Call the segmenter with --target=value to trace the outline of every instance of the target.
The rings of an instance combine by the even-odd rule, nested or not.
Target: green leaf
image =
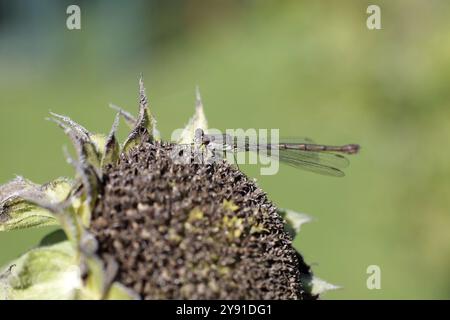
[[[51,206],[56,205],[68,197],[72,188],[72,182],[64,178],[60,178],[47,184],[40,186],[29,181],[21,177],[17,177],[16,179],[0,187],[0,231],[5,231],[35,227],[39,227],[52,225],[56,225],[59,223],[49,208],[43,207],[28,199],[35,199],[39,202],[43,202],[47,203]]]
[[[0,299],[23,300],[29,300],[38,299],[43,300],[52,299],[73,299],[82,284],[81,275],[76,253],[73,247],[68,241],[65,241],[54,245],[37,248],[30,251],[2,269],[1,274],[5,275],[0,281]],[[11,265],[16,266],[8,273]]]
[[[70,157],[66,149],[65,151],[67,160],[75,169],[78,177],[81,181],[81,186],[83,191],[84,192],[77,197],[72,199],[72,205],[75,211],[82,219],[84,226],[89,227],[90,223],[92,210],[96,203],[97,197],[100,191],[101,185],[100,177],[94,167],[87,163],[82,161],[83,157],[81,155],[81,161],[76,160]]]
[[[83,224],[83,217],[79,212],[80,208],[86,208],[86,201],[76,197],[72,197],[68,198],[64,201],[56,203],[50,203],[47,199],[43,199],[31,194],[27,194],[26,196],[23,196],[25,201],[51,213],[61,227],[64,231],[69,241],[77,248],[79,247],[85,237],[86,231]]]
[[[200,92],[198,86],[196,89],[196,108],[194,116],[190,119],[188,123],[183,130],[180,135],[176,142],[180,144],[189,144],[193,142],[195,137],[195,133],[196,129],[201,129],[205,132],[207,132],[208,126],[206,117],[204,113],[203,104],[201,98]]]
[[[100,134],[96,133],[91,135],[91,140],[94,145],[99,159],[101,159],[104,155],[105,147],[107,142],[107,138],[104,134]]]
[[[303,213],[299,213],[292,210],[286,209],[278,209],[278,212],[280,215],[286,222],[285,228],[287,232],[289,232],[293,238],[299,233],[302,225],[304,224],[312,221],[311,217]]]
[[[83,224],[82,217],[75,211],[73,207],[68,207],[62,214],[58,215],[58,220],[61,227],[64,231],[66,233],[67,237],[72,244],[77,248],[83,236],[85,230]]]
[[[88,275],[86,279],[85,283],[77,299],[86,300],[97,300],[102,299],[103,295],[104,285],[104,275],[103,264],[100,258],[95,257],[91,257],[87,259]]]
[[[137,119],[130,113],[126,111],[118,106],[111,103],[110,103],[109,107],[117,111],[124,119],[126,123],[129,127],[130,129],[134,129],[136,125],[137,121]],[[153,131],[153,138],[158,141],[161,140],[161,136],[159,131],[157,130],[156,125],[156,120],[153,116],[151,119],[153,123],[152,129]]]
[[[118,266],[114,259],[110,256],[105,256],[106,263],[95,255],[86,256],[87,271],[87,275],[84,287],[82,289],[79,294],[78,298],[83,300],[87,299],[92,300],[96,300],[105,299],[108,295],[112,287],[114,277],[117,275]],[[118,288],[113,289],[118,291]]]
[[[128,152],[132,148],[140,144],[147,136],[150,140],[154,140],[153,133],[156,126],[156,121],[152,116],[149,110],[148,105],[148,100],[146,96],[142,75],[139,80],[139,115],[135,125],[133,129],[127,138],[124,144],[123,149],[124,152]]]
[[[34,189],[38,187],[38,185],[22,177],[19,176],[17,177],[11,181],[3,185],[0,185],[0,201],[2,201],[11,196],[25,190]]]
[[[119,283],[120,282],[114,282],[105,297],[105,300],[138,300],[141,298],[135,292]]]
[[[118,161],[120,152],[120,147],[118,142],[115,136],[119,123],[120,115],[120,111],[116,116],[112,127],[110,133],[107,138],[105,143],[103,155],[101,163],[102,164],[102,168],[104,168],[108,165],[116,163]]]
[[[45,194],[50,201],[55,202],[59,202],[67,199],[71,192],[74,184],[72,180],[67,178],[62,177],[57,179],[46,184],[42,185],[42,189]]]
[[[20,229],[57,225],[57,221],[51,212],[47,210],[19,199],[5,202],[0,206],[0,231],[8,231]]]

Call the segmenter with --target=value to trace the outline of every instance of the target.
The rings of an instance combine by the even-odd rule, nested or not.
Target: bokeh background
[[[338,179],[304,172],[283,165],[276,176],[259,176],[258,167],[244,167],[279,206],[307,213],[315,217],[315,222],[304,226],[295,243],[318,276],[344,288],[324,295],[324,299],[413,299],[450,298],[450,151],[448,147],[450,132],[450,3],[444,0],[350,1],[239,1],[235,0],[187,1],[50,1],[1,0],[0,8],[0,184],[20,174],[40,184],[60,176],[73,176],[73,170],[64,160],[61,146],[70,144],[56,125],[44,120],[49,110],[68,115],[93,131],[108,132],[115,114],[107,105],[112,102],[133,112],[137,111],[137,76],[143,71],[152,109],[164,138],[169,138],[173,129],[182,127],[194,111],[194,85],[200,85],[210,126],[217,128],[279,128],[283,136],[309,136],[322,143],[336,144],[356,142],[364,146],[360,155],[354,156],[346,177]],[[0,234],[0,266],[36,244],[49,228]],[[66,8],[70,3],[81,6],[82,30],[69,32],[66,27]],[[382,30],[368,31],[366,8],[370,3],[381,6]],[[381,266],[381,290],[367,290],[368,265]],[[126,125],[121,124],[121,138],[126,135]]]

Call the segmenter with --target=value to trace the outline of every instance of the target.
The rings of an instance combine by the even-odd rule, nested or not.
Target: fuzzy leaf
[[[148,103],[147,95],[146,97],[142,75],[139,80],[139,115],[135,125],[133,129],[127,138],[124,144],[123,149],[124,152],[128,152],[132,148],[138,145],[147,137],[153,140],[153,130],[156,125],[156,121],[149,112]]]
[[[95,205],[97,197],[101,187],[100,177],[95,169],[90,165],[82,161],[74,160],[76,159],[71,158],[66,149],[65,151],[67,160],[76,170],[78,176],[81,180],[83,190],[83,194],[78,197],[73,199],[73,206],[75,210],[80,216],[84,224],[84,226],[88,227],[90,223],[91,216],[91,212]],[[82,155],[79,157],[83,158]]]
[[[57,113],[51,113],[55,118],[48,118],[48,120],[52,121],[59,125],[70,138],[74,146],[78,156],[79,161],[86,165],[90,165],[96,169],[97,176],[101,176],[101,156],[98,147],[102,145],[105,138],[100,135],[93,135],[83,127],[72,120],[68,117],[56,114]]]
[[[55,206],[59,203],[67,198],[70,193],[72,186],[71,181],[63,178],[58,179],[50,183],[41,186],[19,177],[5,185],[0,187],[0,231],[4,231],[27,228],[54,225],[59,224],[53,213],[48,208],[39,206],[36,202],[44,202],[51,206]],[[28,199],[34,199],[37,201],[31,201]]]
[[[91,135],[89,131],[85,128],[68,117],[51,112],[49,113],[55,118],[49,118],[49,120],[53,121],[64,128],[65,129],[70,129],[74,131],[79,138],[85,140],[89,140]]]
[[[313,296],[317,296],[323,294],[328,291],[341,289],[341,287],[329,283],[317,277],[313,276],[302,277],[302,281],[306,290]]]
[[[104,299],[108,294],[111,288],[113,280],[118,270],[118,266],[116,262],[109,256],[107,256],[106,264],[99,258],[93,255],[87,256],[86,261],[88,269],[87,276],[84,287],[80,292],[79,299],[84,299],[97,300]]]
[[[76,247],[78,247],[83,237],[85,230],[83,226],[82,217],[77,213],[72,205],[72,199],[67,200],[56,204],[51,203],[41,199],[30,196],[25,197],[25,201],[51,213],[54,218],[56,222],[64,231],[69,241]]]
[[[23,201],[22,202],[9,206],[6,211],[2,212],[0,224],[0,231],[8,231],[28,228],[49,226],[58,224],[57,220],[54,217],[49,211],[27,203]]]
[[[116,105],[112,104],[108,105],[113,109],[117,111],[124,119],[127,125],[132,129],[136,126],[137,119],[130,113],[124,110]]]
[[[0,201],[2,201],[7,198],[15,194],[17,194],[21,191],[37,188],[38,186],[30,181],[19,176],[17,177],[11,181],[3,185],[0,185]]]
[[[34,249],[23,255],[11,264],[2,269],[1,274],[7,274],[0,281],[0,299],[24,300],[43,299],[41,300],[72,299],[75,297],[77,291],[81,286],[81,276],[75,250],[68,240],[54,245],[42,247]],[[12,264],[16,265],[8,275],[8,270]]]
[[[103,168],[108,165],[116,163],[118,161],[120,152],[120,147],[118,142],[115,136],[119,123],[120,115],[120,111],[116,116],[113,125],[105,143],[103,155],[101,163]]]
[[[98,134],[96,133],[91,135],[91,140],[95,147],[97,154],[100,159],[104,156],[105,147],[107,142],[107,137],[103,134]]]
[[[43,210],[47,210],[64,231],[69,241],[77,248],[78,248],[86,232],[83,226],[82,217],[78,213],[79,208],[78,204],[83,203],[79,198],[71,196],[64,200],[54,203],[44,198],[40,197],[35,194],[28,193],[21,196],[25,202],[33,205]]]
[[[196,129],[201,129],[205,132],[207,132],[208,126],[206,117],[204,113],[203,103],[202,102],[200,92],[198,86],[196,89],[196,108],[194,116],[190,120],[181,133],[179,138],[175,141],[179,144],[189,144],[193,142],[195,137],[195,133]]]
[[[68,207],[64,213],[58,216],[58,220],[61,227],[63,229],[69,240],[75,247],[79,247],[78,246],[83,236],[84,232],[82,218],[76,213],[72,207]]]
[[[127,125],[132,129],[136,126],[137,120],[132,114],[128,112],[114,104],[110,103],[109,107],[117,111],[124,119]],[[161,140],[161,135],[159,131],[156,127],[156,120],[153,116],[152,120],[153,124],[152,128],[153,132],[153,138],[158,141]]]
[[[285,225],[286,230],[290,233],[293,238],[299,233],[302,225],[306,223],[312,222],[312,218],[306,214],[302,213],[299,213],[292,210],[286,209],[279,209],[278,212],[280,215],[286,222],[286,227]]]
[[[103,292],[104,274],[102,261],[98,258],[94,257],[87,258],[88,275],[82,290],[80,292],[78,299],[85,300],[98,300],[102,298]]]
[[[43,184],[42,189],[49,199],[54,202],[66,200],[69,195],[73,187],[73,181],[69,179],[65,178],[59,178],[57,179],[44,185]]]

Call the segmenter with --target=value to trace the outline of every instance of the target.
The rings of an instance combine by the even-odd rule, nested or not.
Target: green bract
[[[149,105],[141,76],[139,80],[139,110],[137,118],[116,106],[110,106],[118,112],[109,135],[94,134],[68,117],[52,113],[49,119],[62,128],[75,147],[76,159],[67,155],[68,162],[75,168],[76,175],[74,179],[59,178],[45,185],[38,185],[21,177],[16,178],[0,187],[0,231],[6,231],[53,225],[59,225],[65,236],[56,240],[53,234],[42,241],[40,246],[27,252],[19,258],[0,269],[0,299],[139,299],[134,292],[114,280],[118,267],[113,258],[101,259],[96,254],[98,245],[96,239],[88,232],[91,221],[91,215],[102,187],[103,175],[105,168],[116,163],[121,153],[126,153],[146,139],[151,141],[159,140],[159,134],[156,128],[156,122],[149,110]],[[177,143],[193,143],[196,128],[207,130],[207,122],[199,92],[197,87],[195,113],[177,139]],[[302,224],[310,220],[308,216],[288,210],[280,210],[280,215],[286,220],[286,227],[294,237]],[[303,279],[314,296],[326,290],[337,288],[316,278]],[[121,116],[132,129],[126,140],[121,147],[116,138],[116,132]],[[231,218],[224,222],[238,234],[241,222]],[[193,210],[189,216],[193,220],[203,218],[202,212]],[[224,202],[223,206],[232,212],[238,208],[233,202]],[[262,232],[255,225],[251,232]]]
[[[81,274],[76,252],[73,247],[67,240],[60,243],[48,246],[44,246],[31,250],[12,263],[12,269],[7,269],[3,270],[4,277],[1,281],[0,294],[0,298],[7,299],[74,299],[82,286]]]

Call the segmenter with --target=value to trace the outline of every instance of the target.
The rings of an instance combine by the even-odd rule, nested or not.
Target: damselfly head
[[[354,154],[358,153],[360,149],[360,145],[356,144],[348,144],[343,147],[343,152],[347,153],[348,154]]]

